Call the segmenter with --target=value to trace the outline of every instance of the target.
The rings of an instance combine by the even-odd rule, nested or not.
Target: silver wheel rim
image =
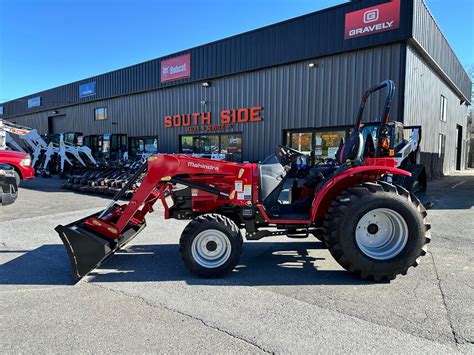
[[[407,223],[399,213],[393,210],[385,208],[379,208],[368,212],[360,219],[356,227],[355,236],[357,245],[362,252],[369,257],[378,260],[385,260],[390,259],[398,255],[403,250],[407,243],[409,232]]]
[[[209,229],[199,233],[192,242],[191,251],[193,259],[201,266],[207,268],[216,268],[222,266],[229,258],[231,254],[231,246],[229,238],[222,231],[214,229]]]

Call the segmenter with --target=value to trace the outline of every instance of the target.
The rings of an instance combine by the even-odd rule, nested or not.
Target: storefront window
[[[129,152],[132,157],[138,156],[144,153],[154,154],[158,152],[158,137],[148,136],[146,137],[133,137],[129,138]]]
[[[345,139],[348,134],[348,129],[343,129],[327,131],[323,130],[315,130],[299,132],[297,131],[287,131],[286,136],[286,145],[292,148],[314,157],[317,160],[331,158],[335,159],[335,155],[339,147],[341,139]]]
[[[180,137],[180,152],[187,154],[226,154],[226,158],[237,161],[241,161],[242,149],[242,134],[220,134],[218,135],[184,135]]]
[[[221,153],[229,154],[242,153],[242,139],[241,135],[222,135],[221,138],[221,142],[220,146],[221,150]]]
[[[312,151],[312,132],[308,132],[304,133],[291,133],[290,140],[291,138],[291,145],[290,147],[297,150],[309,155]]]
[[[339,147],[341,140],[346,138],[346,130],[341,131],[333,131],[319,132],[315,132],[315,145],[314,143],[315,149],[314,154],[316,159],[324,159],[329,158],[333,159],[336,157],[336,153]]]

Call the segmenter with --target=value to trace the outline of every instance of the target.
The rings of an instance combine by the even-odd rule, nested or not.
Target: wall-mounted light
[[[309,68],[313,68],[316,67],[316,63],[312,62],[311,61],[308,65]]]
[[[118,123],[116,122],[111,122],[112,125],[118,125]]]
[[[200,101],[201,105],[206,105],[207,103],[207,101],[206,100],[202,100]]]
[[[58,114],[60,112],[56,110],[55,111],[54,109],[53,114]]]
[[[204,87],[210,87],[211,85],[211,83],[209,82],[203,82],[202,85]]]

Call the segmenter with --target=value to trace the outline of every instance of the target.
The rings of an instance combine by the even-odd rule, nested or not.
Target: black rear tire
[[[15,170],[14,169],[15,180],[17,185],[17,189],[20,186],[21,180],[19,173]]]
[[[197,217],[187,225],[182,234],[180,240],[180,256],[186,266],[194,275],[205,278],[218,278],[224,276],[233,270],[239,261],[242,250],[243,239],[240,230],[232,220],[222,215],[216,214],[206,214]],[[222,257],[217,258],[216,255],[220,255],[220,251],[222,251]]]
[[[427,218],[427,213],[424,207],[415,196],[402,187],[380,181],[376,183],[366,183],[352,187],[343,191],[332,203],[326,214],[324,225],[326,243],[330,252],[339,264],[345,269],[362,278],[376,281],[393,280],[399,274],[405,275],[410,267],[417,267],[420,257],[426,254],[427,248],[426,244],[430,242],[431,237],[429,231],[431,227]],[[356,228],[360,228],[359,222],[370,212],[377,210],[390,211],[403,219],[406,226],[405,243],[400,249],[398,253],[385,259],[377,259],[362,250],[356,236]]]
[[[326,246],[326,243],[324,233],[322,230],[318,230],[313,232],[312,233],[312,234],[315,238],[321,242]]]

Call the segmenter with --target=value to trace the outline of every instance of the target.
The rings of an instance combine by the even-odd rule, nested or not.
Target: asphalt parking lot
[[[434,207],[429,213],[432,223],[432,243],[420,266],[389,284],[376,284],[356,279],[339,267],[321,243],[314,239],[300,241],[278,238],[246,243],[239,268],[225,279],[205,280],[192,277],[181,263],[178,253],[178,238],[187,221],[163,221],[160,206],[148,219],[148,227],[126,248],[81,282],[73,285],[66,252],[53,228],[58,224],[66,224],[105,207],[110,200],[64,191],[58,188],[59,180],[37,179],[23,183],[17,203],[0,208],[0,349],[4,352],[151,352],[204,352],[208,353],[265,352],[415,352],[420,353],[474,352],[474,170],[432,181],[425,200],[433,201]]]

